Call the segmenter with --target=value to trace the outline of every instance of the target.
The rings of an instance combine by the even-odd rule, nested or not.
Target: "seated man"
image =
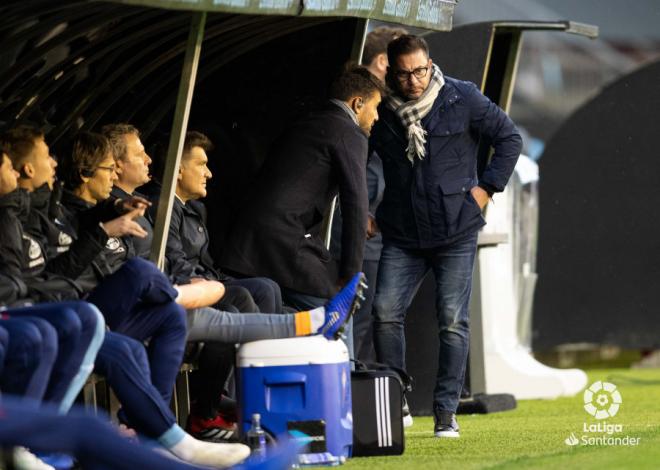
[[[232,344],[261,339],[280,338],[321,333],[330,338],[334,338],[354,308],[351,304],[356,294],[361,292],[358,275],[356,282],[347,287],[346,293],[339,295],[324,308],[294,314],[280,315],[251,314],[237,315],[208,308],[191,310],[187,319],[191,326],[189,341],[214,341]],[[96,279],[94,271],[87,284],[99,283],[87,298],[95,303],[107,318],[120,318],[135,309],[131,304],[135,298],[147,298],[140,292],[145,292],[151,297],[154,293],[148,291],[148,286],[154,285],[159,288],[157,293],[170,295],[180,302],[187,290],[196,288],[196,284],[172,287],[163,275],[154,271],[156,266],[143,260],[131,258],[114,274]],[[108,178],[101,166],[113,164],[110,160],[89,165],[86,174],[91,174],[85,184],[89,194],[94,194],[95,205],[86,211],[80,212],[78,219],[64,216],[59,219],[79,227],[79,232],[70,231],[70,238],[76,243],[83,238],[87,230],[94,230],[98,224],[90,229],[86,229],[87,212],[100,209],[109,204],[111,208],[116,206],[116,202],[106,200],[113,177]],[[42,223],[40,230],[42,240],[47,233],[61,231],[60,235],[50,236],[51,240],[68,241],[63,228],[47,211],[39,216]],[[60,258],[74,249],[74,244],[59,244],[49,247],[48,253]],[[113,246],[128,246],[126,258],[130,258],[132,237],[122,237]],[[87,154],[97,153],[93,149],[98,146],[103,150],[103,139],[99,136],[92,136],[97,143],[90,145]],[[143,309],[134,315],[158,316],[158,311],[148,312]],[[150,355],[150,362],[163,359],[157,355]],[[93,265],[103,258],[97,255],[92,261]],[[106,262],[101,265],[109,270],[112,263]],[[171,393],[174,378],[170,383],[167,392]],[[117,302],[117,292],[125,293]],[[81,168],[76,168],[77,172],[82,173]],[[136,322],[129,319],[129,325]],[[52,265],[50,258],[46,264]],[[114,260],[122,258],[115,255]],[[69,193],[68,198],[75,197]],[[174,295],[168,290],[174,290]]]
[[[62,231],[72,239],[77,240],[92,232],[102,241],[101,248],[83,270],[74,277],[77,284],[81,286],[86,299],[100,308],[110,329],[142,341],[149,339],[149,352],[152,382],[161,393],[165,402],[169,402],[184,352],[186,332],[185,312],[175,301],[178,293],[163,274],[152,263],[132,256],[132,246],[124,242],[122,235],[131,234],[143,237],[144,231],[132,219],[143,213],[144,207],[136,207],[122,218],[117,216],[118,201],[108,201],[113,182],[116,178],[114,161],[109,143],[102,135],[90,133],[80,133],[74,140],[72,152],[63,158],[61,164],[65,187],[62,199],[63,212],[58,219],[62,224]],[[124,225],[132,228],[125,231]],[[120,222],[116,228],[115,221]]]
[[[185,139],[183,153],[177,181],[176,194],[169,231],[166,255],[170,277],[178,284],[185,284],[196,278],[221,280],[226,286],[241,286],[249,291],[261,311],[278,313],[282,311],[282,301],[279,286],[272,280],[261,277],[237,279],[222,273],[216,265],[209,252],[209,235],[206,226],[206,211],[199,199],[206,197],[206,182],[212,175],[207,165],[208,159],[206,152],[213,148],[211,141],[199,132],[188,132]]]
[[[28,270],[21,270],[22,260],[37,258],[47,262],[38,242],[30,238],[32,251],[39,250],[31,256],[23,252],[22,238],[25,234],[13,206],[5,203],[15,193],[17,172],[13,170],[10,159],[3,152],[0,167],[0,251],[4,253],[0,267],[0,278],[3,287],[0,291],[0,307],[3,311],[0,321],[0,355],[5,361],[0,361],[0,391],[7,395],[17,395],[40,403],[45,397],[56,404],[59,412],[66,413],[95,365],[97,372],[105,376],[122,403],[124,414],[132,426],[147,437],[154,439],[175,456],[186,461],[202,465],[227,466],[240,462],[250,453],[246,446],[209,444],[196,440],[179,428],[167,404],[150,381],[150,371],[144,346],[139,342],[115,333],[105,333],[103,318],[95,307],[85,302],[73,301],[41,304],[31,307],[3,309],[5,305],[21,303],[29,292],[24,274]],[[80,327],[74,312],[82,319],[99,317],[100,337],[94,336],[95,345],[84,353],[85,360],[92,360],[90,367],[76,366],[76,349],[69,345],[80,341]],[[68,388],[74,390],[59,398],[47,395],[47,388],[55,388],[67,380],[72,383]],[[81,369],[78,373],[54,375],[56,359],[68,367]],[[58,332],[50,323],[60,327]]]
[[[44,390],[38,393],[40,399],[59,403],[64,407],[70,406],[81,389],[92,370],[94,359],[102,341],[104,330],[104,321],[97,311],[88,311],[80,312],[73,308],[51,308],[47,305],[29,309],[15,309],[11,311],[12,321],[27,316],[41,331],[42,335],[48,335],[44,330],[49,326],[54,328],[55,358]],[[2,255],[0,270],[4,279],[10,281],[2,289],[3,299],[0,299],[4,305],[14,304],[29,295],[33,301],[50,300],[41,298],[41,291],[35,291],[30,288],[32,284],[23,280],[23,274],[46,264],[39,244],[23,231],[19,218],[27,214],[28,197],[24,189],[17,189],[17,177],[19,173],[15,171],[9,156],[15,151],[14,146],[8,145],[2,150],[0,170],[0,251]],[[44,285],[56,279],[41,277],[34,282]],[[27,165],[27,172],[32,170],[32,165]],[[5,390],[11,392],[14,388],[9,388],[5,385]],[[46,365],[45,357],[41,365]],[[41,325],[45,321],[49,325]],[[47,177],[44,184],[48,184]]]

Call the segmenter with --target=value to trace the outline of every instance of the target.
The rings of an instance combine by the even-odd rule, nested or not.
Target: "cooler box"
[[[342,460],[351,455],[353,430],[349,356],[344,341],[329,341],[321,336],[305,337],[258,341],[242,344],[237,355],[237,365],[240,429],[244,435],[250,428],[252,415],[258,412],[261,416],[261,424],[265,431],[274,436],[285,434],[292,430],[301,431],[312,438],[305,453],[320,454],[327,453]]]

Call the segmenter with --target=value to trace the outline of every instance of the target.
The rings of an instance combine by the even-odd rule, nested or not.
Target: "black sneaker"
[[[459,426],[456,419],[456,414],[439,410],[434,412],[435,416],[435,422],[434,433],[436,437],[443,438],[459,438]]]

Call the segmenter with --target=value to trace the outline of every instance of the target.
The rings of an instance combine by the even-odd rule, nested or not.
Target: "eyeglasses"
[[[116,167],[114,165],[112,166],[99,166],[95,168],[98,170],[106,170],[111,172],[115,172],[116,171]]]
[[[429,68],[427,65],[422,67],[418,67],[411,71],[399,70],[395,71],[394,75],[397,80],[401,82],[405,82],[409,80],[412,75],[417,79],[422,79],[427,75]]]

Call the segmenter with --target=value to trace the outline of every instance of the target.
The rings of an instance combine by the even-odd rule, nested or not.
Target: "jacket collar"
[[[35,210],[42,213],[48,213],[52,193],[47,183],[43,183],[45,184],[35,190],[29,194],[30,200],[30,210]]]
[[[0,209],[13,210],[16,215],[22,223],[26,224],[30,209],[30,199],[28,191],[18,187],[17,189],[1,197],[0,198]]]
[[[442,117],[438,110],[441,108],[446,108],[453,105],[455,102],[459,101],[461,96],[452,80],[448,79],[439,94],[431,110],[423,120],[422,118],[422,125],[424,129],[433,129]]]
[[[431,111],[422,119],[422,126],[426,129],[433,128],[436,124],[439,117],[438,109],[442,107],[450,106],[461,98],[454,83],[454,79],[450,77],[445,77],[445,83],[433,104]],[[407,141],[405,131],[396,113],[383,104],[381,104],[379,112],[385,128],[404,141]]]
[[[85,210],[90,208],[94,206],[94,205],[84,200],[76,195],[72,191],[65,189],[62,196],[62,203],[71,209],[77,212]]]

